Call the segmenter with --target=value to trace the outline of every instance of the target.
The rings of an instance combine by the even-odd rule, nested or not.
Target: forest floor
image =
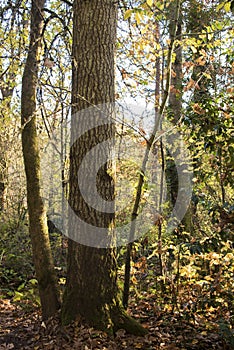
[[[106,334],[83,325],[73,324],[68,327],[61,327],[59,320],[59,316],[49,319],[46,323],[41,321],[41,315],[38,308],[31,306],[29,302],[21,303],[20,305],[2,297],[0,300],[0,350],[7,349],[18,349],[47,350],[51,349],[60,350],[69,349],[90,350],[101,349],[120,350],[124,349],[131,350],[135,349],[154,350],[160,349],[169,350],[175,350],[179,349],[192,350],[212,349],[217,350],[229,350],[234,349],[232,342],[228,341],[225,335],[225,327],[220,328],[214,320],[212,315],[200,317],[197,315],[191,319],[186,319],[185,315],[182,315],[178,312],[173,311],[163,312],[158,309],[153,295],[146,295],[145,299],[137,303],[132,300],[129,309],[130,313],[143,324],[142,325],[148,329],[149,333],[144,337],[138,337],[126,334],[124,330],[119,330],[114,337],[110,337]]]

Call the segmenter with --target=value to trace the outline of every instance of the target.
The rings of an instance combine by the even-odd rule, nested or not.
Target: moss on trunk
[[[97,329],[105,331],[108,335],[113,335],[120,329],[124,329],[128,333],[133,334],[137,336],[144,336],[149,332],[142,325],[131,317],[124,309],[118,301],[117,304],[109,305],[106,304],[103,308],[95,309],[91,309],[89,305],[90,312],[82,316],[71,303],[71,300],[77,296],[66,293],[65,292],[62,313],[62,319],[63,325],[67,325],[74,321],[79,320],[83,320],[89,324]]]
[[[45,0],[36,0],[32,2],[31,17],[30,43],[22,81],[21,110],[22,136],[22,144],[27,186],[27,198],[29,218],[29,230],[32,244],[33,256],[42,309],[42,315],[44,319],[48,318],[54,314],[60,306],[58,294],[56,286],[56,282],[48,232],[46,214],[44,205],[41,194],[40,179],[40,159],[36,126],[36,97],[37,81],[39,62],[40,58],[43,22],[43,9],[45,4]]]

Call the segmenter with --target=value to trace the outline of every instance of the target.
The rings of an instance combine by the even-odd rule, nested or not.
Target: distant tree
[[[8,155],[10,150],[12,149],[12,139],[10,135],[15,134],[14,127],[14,123],[12,122],[15,104],[12,98],[17,86],[17,77],[21,74],[20,64],[20,60],[24,52],[25,34],[28,26],[22,25],[23,19],[25,15],[24,11],[20,7],[22,3],[13,1],[0,7],[0,34],[3,44],[0,49],[0,101],[1,105],[0,116],[0,212],[7,209],[7,188],[11,180],[8,176],[8,170],[10,163]]]

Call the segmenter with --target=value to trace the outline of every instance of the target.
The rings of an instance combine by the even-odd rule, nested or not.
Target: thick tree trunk
[[[44,0],[32,0],[31,19],[30,44],[22,81],[21,109],[22,123],[22,143],[27,185],[27,196],[29,219],[29,229],[32,243],[33,255],[41,302],[43,319],[45,319],[54,314],[59,307],[59,301],[57,289],[48,233],[46,214],[41,194],[40,181],[40,160],[36,127],[36,93],[38,74],[38,68],[41,50],[41,37],[43,22],[43,14]]]
[[[73,57],[72,118],[72,143],[70,159],[70,188],[69,203],[72,209],[81,220],[97,228],[103,227],[107,236],[112,234],[110,228],[114,226],[114,213],[106,213],[104,207],[102,211],[96,210],[84,200],[78,187],[78,171],[84,157],[95,146],[106,140],[114,137],[115,127],[111,120],[103,125],[92,128],[73,143],[76,131],[84,121],[80,122],[74,114],[91,106],[95,106],[114,102],[114,57],[116,36],[117,14],[116,2],[111,0],[74,0]],[[90,325],[111,333],[120,328],[125,329],[129,332],[141,335],[145,333],[145,329],[127,315],[120,304],[118,293],[117,280],[116,248],[96,248],[70,240],[68,250],[68,270],[67,281],[62,312],[63,323],[66,324],[75,319],[82,318]],[[98,193],[106,201],[114,201],[114,180],[108,173],[112,170],[110,162],[99,168],[96,179]],[[68,236],[73,237],[75,228],[71,223]],[[90,113],[98,113],[98,107],[87,113],[88,121],[91,116]],[[98,161],[98,152],[93,158],[93,162]],[[92,191],[87,181],[86,192]],[[110,148],[107,153],[112,153]],[[115,238],[110,236],[110,240]]]

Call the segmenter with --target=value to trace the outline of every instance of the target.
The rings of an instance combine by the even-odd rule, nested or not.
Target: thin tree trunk
[[[181,98],[182,92],[182,48],[180,42],[182,38],[181,34],[182,32],[182,19],[180,14],[176,35],[178,42],[174,50],[175,60],[172,66],[173,72],[171,82],[171,86],[172,86],[169,98],[169,114],[171,118],[170,120],[175,126],[181,118],[182,108],[182,102]],[[168,197],[172,207],[176,206],[175,205],[178,194],[178,176],[175,161],[171,157],[169,153],[166,162],[166,175],[168,191]],[[192,212],[191,205],[189,205],[188,209],[183,218],[182,221],[183,230],[189,232],[193,232],[192,216]],[[170,23],[169,27],[170,37],[174,36],[173,35],[174,17],[176,9],[175,8],[175,4],[172,3],[170,6],[170,11],[169,15],[170,19]]]
[[[170,93],[169,100],[169,115],[173,124],[176,125],[181,117],[182,105],[181,97],[182,89],[182,48],[180,44],[176,44],[174,52],[175,56],[175,60],[172,66],[173,71],[173,75],[171,81],[172,88]],[[178,176],[176,167],[175,162],[170,155],[168,151],[168,156],[166,159],[166,176],[168,192],[168,198],[172,209],[175,205],[178,193]],[[175,10],[175,6],[173,2],[169,7],[169,17],[170,19],[169,30],[170,38],[173,34],[174,16]],[[181,40],[181,16],[180,14],[176,35],[178,41]]]
[[[4,210],[5,200],[6,184],[6,180],[7,164],[5,158],[2,158],[5,156],[3,151],[3,153],[4,154],[0,155],[0,213]]]
[[[27,196],[29,219],[29,228],[32,244],[34,262],[39,289],[43,318],[45,319],[53,315],[59,307],[59,299],[56,287],[55,273],[53,265],[48,232],[46,214],[44,204],[41,196],[40,177],[40,158],[38,144],[38,139],[36,129],[36,92],[41,49],[41,36],[43,24],[43,9],[45,2],[44,0],[32,0],[31,19],[30,43],[22,81],[21,111],[22,133],[22,143],[27,185]]]
[[[8,167],[6,147],[7,143],[8,135],[7,137],[3,135],[3,138],[0,134],[0,213],[5,209],[6,203],[6,194],[8,178]],[[1,127],[1,122],[4,126],[5,118],[7,118],[6,112],[10,114],[11,108],[11,102],[14,90],[14,88],[8,86],[11,84],[7,81],[13,79],[14,81],[16,77],[16,73],[10,72],[9,76],[4,81],[4,77],[1,77],[0,86],[1,95],[2,95],[1,101],[2,107],[2,111],[0,115],[0,129]],[[2,64],[0,64],[0,67],[2,71]]]
[[[160,90],[161,83],[161,57],[157,56],[156,59],[155,66],[156,70],[155,83],[155,117],[157,120],[158,116],[161,97],[161,88]],[[160,188],[159,206],[159,210],[160,216],[162,213],[162,209],[164,185],[165,167],[165,160],[163,143],[162,136],[160,139],[160,155],[162,164],[161,165]],[[159,267],[160,275],[163,276],[163,266],[162,243],[162,223],[160,222],[158,226],[158,251]],[[160,28],[158,23],[155,23],[156,28],[155,33],[156,31],[155,39],[157,44],[159,45],[160,43]],[[161,288],[162,292],[164,292],[164,283],[163,279],[160,280]],[[162,128],[162,124],[161,122],[160,129],[161,130]]]
[[[131,217],[131,224],[129,238],[130,243],[128,244],[127,249],[125,267],[125,275],[123,297],[123,304],[126,309],[128,305],[129,294],[130,280],[130,266],[132,247],[132,243],[135,238],[135,233],[136,227],[135,220],[138,214],[144,182],[145,173],[149,157],[150,152],[154,144],[155,138],[161,124],[162,119],[167,105],[171,84],[172,57],[174,51],[174,47],[176,38],[176,34],[179,17],[180,9],[180,0],[175,1],[175,15],[172,34],[170,44],[168,49],[167,62],[167,68],[165,89],[163,99],[157,114],[157,108],[155,111],[155,123],[153,131],[147,143],[147,148],[146,148],[141,167],[141,171],[139,177],[136,194],[135,200]]]

